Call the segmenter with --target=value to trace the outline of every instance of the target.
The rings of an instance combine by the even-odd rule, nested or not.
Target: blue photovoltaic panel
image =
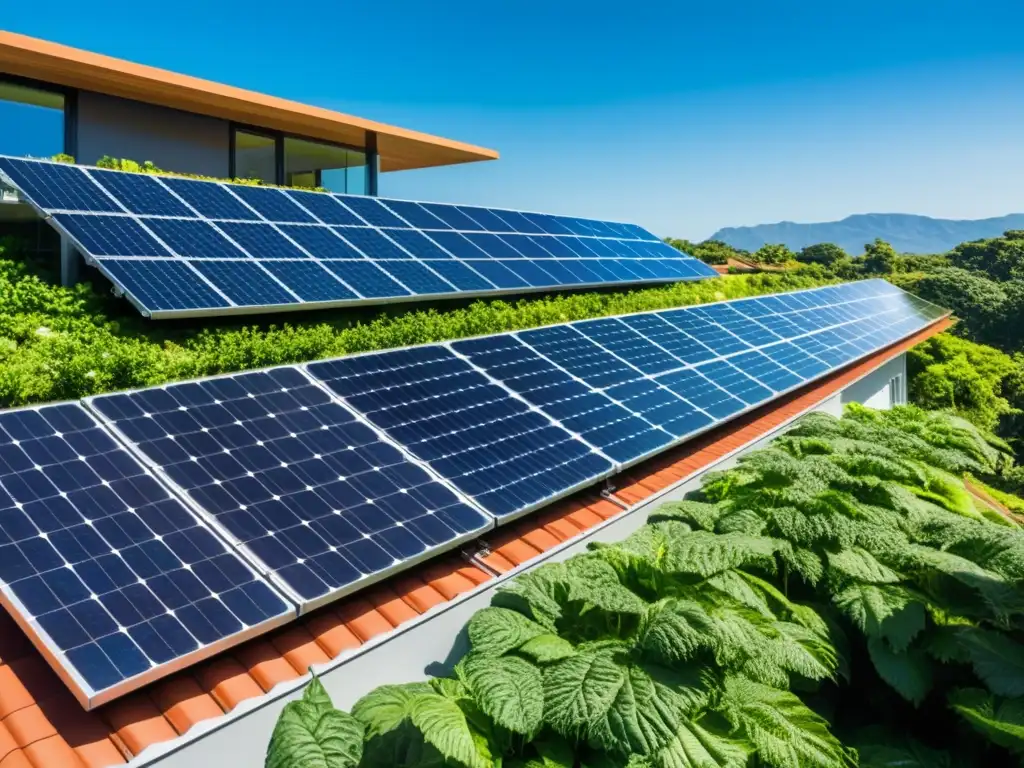
[[[194,257],[240,259],[245,258],[245,254],[210,223],[198,220],[180,219],[171,219],[140,217],[139,221],[159,238],[174,254],[184,257]]]
[[[171,312],[197,306],[217,308],[231,307],[229,300],[212,285],[200,277],[200,273],[193,269],[189,262],[170,259],[107,259],[105,263],[107,270],[125,290],[129,291],[147,306],[159,310]]]
[[[232,185],[231,191],[269,221],[284,223],[315,223],[316,219],[308,212],[294,202],[292,197],[281,193],[280,190],[254,186]]]
[[[190,262],[200,274],[236,305],[251,305],[256,302],[271,304],[286,304],[296,302],[296,297],[280,284],[261,264],[254,261],[198,260]]]
[[[390,275],[369,261],[339,261],[322,262],[325,267],[362,296],[378,298],[397,297],[405,297],[411,295],[410,291],[399,283]]]
[[[347,225],[358,226],[363,225],[363,221],[356,216],[333,196],[320,193],[308,192],[296,190],[285,190],[284,194],[310,212],[321,222],[328,225]]]
[[[452,348],[478,367],[592,445],[614,461],[623,462],[650,453],[671,442],[671,436],[603,393],[570,376],[514,336],[507,335],[453,343]]]
[[[100,212],[123,212],[122,208],[87,174],[77,167],[55,163],[28,161],[0,156],[0,170],[30,199],[39,207],[48,211]]]
[[[126,216],[92,216],[80,214],[58,214],[53,215],[54,221],[94,255],[101,256],[124,256],[157,257],[172,255],[133,218]]]
[[[308,366],[309,372],[323,381],[348,404],[502,521],[535,507],[539,500],[564,494],[614,467],[628,466],[739,413],[765,403],[832,370],[913,333],[941,317],[943,311],[878,280],[797,293],[755,308],[758,320],[736,321],[741,311],[727,303],[572,323],[463,341],[353,357]],[[571,473],[549,475],[561,458],[576,461]],[[817,324],[813,331],[802,330],[805,320]],[[525,440],[540,430],[548,438]]]
[[[448,297],[461,293],[476,295],[636,283],[713,278],[713,269],[665,244],[637,226],[479,207],[392,200],[132,173],[0,157],[0,171],[35,205],[144,313],[152,317],[279,310],[288,305],[315,307]],[[366,292],[353,282],[349,291],[335,298],[306,298],[336,295],[332,288],[312,291],[307,279],[316,269],[266,266],[278,279],[231,292],[231,301],[202,302],[206,290],[175,289],[173,298],[135,291],[139,283],[122,284],[107,261],[125,257],[160,257],[207,263],[217,260],[272,262],[284,259],[319,262],[356,259],[371,261],[386,278],[368,280]],[[197,279],[210,268],[177,272],[184,279]],[[247,268],[224,267],[222,272],[241,273]],[[437,268],[440,261],[452,261],[451,267]],[[400,290],[381,287],[400,284]]]
[[[564,494],[568,490],[595,481],[612,469],[612,462],[495,383],[444,347],[434,346],[387,353],[358,356],[308,365],[308,369],[364,417],[491,514],[501,518],[517,514]]]
[[[407,458],[295,368],[283,368],[94,398],[90,403],[166,477],[259,562],[275,581],[290,590],[306,609],[349,592],[383,576],[452,547],[490,527],[491,521]]]
[[[228,190],[228,185],[170,177],[162,177],[161,182],[167,186],[203,217],[213,219],[236,220],[261,220],[260,215],[244,204]]]
[[[135,214],[159,216],[186,217],[194,216],[193,211],[172,194],[156,177],[142,174],[120,173],[103,173],[96,170],[95,177],[108,192],[128,211]]]
[[[22,623],[48,649],[47,657],[69,673],[65,676],[84,705],[89,708],[180,667],[174,663],[207,655],[290,618],[296,611],[163,486],[77,403],[0,413],[0,586]]]

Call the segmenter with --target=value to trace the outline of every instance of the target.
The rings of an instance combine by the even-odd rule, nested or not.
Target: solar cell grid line
[[[608,395],[585,384],[512,335],[504,335],[451,343],[451,349],[489,377],[543,412],[598,451],[621,465],[670,442],[669,435]]]
[[[0,172],[39,207],[49,212],[58,211],[81,212],[125,212],[125,208],[121,205],[79,167],[65,164],[26,160],[0,156]]]
[[[266,576],[306,612],[474,538],[493,526],[493,519],[478,510],[330,393],[328,389],[296,367],[282,367],[89,398],[86,402],[125,443]]]
[[[106,172],[101,169],[88,169],[84,171],[126,210],[136,215],[147,215],[191,218],[196,216],[195,212],[170,191],[153,175]]]
[[[382,353],[368,353],[306,365],[308,373],[321,381],[345,403],[490,514],[505,522],[606,477],[615,465],[531,404],[443,345],[429,345]]]
[[[240,558],[126,449],[78,402],[2,411],[0,415],[0,599],[87,710],[294,618],[296,609]]]
[[[678,394],[667,390],[625,359],[574,329],[576,325],[559,328],[555,333],[545,333],[546,329],[515,334],[541,358],[577,380],[604,394],[632,414],[632,420],[621,419],[621,427],[612,435],[606,435],[601,448],[625,468],[673,442],[673,438],[711,422],[711,418],[700,408]]]

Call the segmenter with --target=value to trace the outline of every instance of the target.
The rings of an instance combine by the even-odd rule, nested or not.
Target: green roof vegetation
[[[339,310],[244,322],[210,319],[188,322],[151,321],[140,317],[130,305],[102,291],[103,278],[68,289],[53,284],[51,266],[28,260],[16,241],[0,242],[0,407],[83,397],[92,394],[254,368],[535,327],[586,318],[682,306],[811,287],[833,281],[829,276],[792,274],[736,276],[650,288],[603,292],[565,293],[514,300],[480,300],[464,306],[455,302],[427,307],[408,305],[378,311]]]

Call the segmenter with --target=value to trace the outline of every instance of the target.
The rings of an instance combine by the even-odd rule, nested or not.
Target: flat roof
[[[126,61],[15,33],[0,30],[0,72],[173,108],[190,112],[357,147],[366,147],[366,131],[376,132],[382,172],[415,169],[497,159],[497,151],[218,83]]]

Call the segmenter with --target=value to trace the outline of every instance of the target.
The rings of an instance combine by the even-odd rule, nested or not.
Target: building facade
[[[47,157],[64,154],[90,166],[105,156],[152,163],[163,170],[221,178],[254,178],[270,184],[304,187],[323,187],[338,193],[376,195],[380,173],[498,158],[492,150],[112,58],[0,30],[0,155]]]

